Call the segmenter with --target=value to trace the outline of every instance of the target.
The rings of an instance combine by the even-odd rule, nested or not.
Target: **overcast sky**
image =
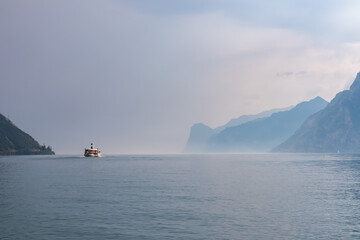
[[[274,108],[286,107],[319,96],[331,101],[336,93],[349,87],[360,68],[360,1],[304,0],[287,1],[231,0],[153,0],[96,1],[88,0],[29,1],[1,0],[0,5],[0,113],[10,117],[13,122],[40,142],[52,146],[56,153],[80,153],[92,142],[106,153],[177,153],[183,150],[192,124],[202,122],[212,127],[220,126],[233,118]]]

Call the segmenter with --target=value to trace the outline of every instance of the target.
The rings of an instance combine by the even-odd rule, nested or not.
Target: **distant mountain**
[[[213,129],[206,125],[202,123],[198,123],[193,125],[191,129],[190,134],[184,152],[205,152],[207,142],[212,135],[216,134],[229,127],[240,125],[247,122],[266,117],[270,116],[274,113],[291,109],[293,106],[290,107],[275,109],[270,110],[262,112],[258,114],[250,115],[244,115],[237,118],[231,120],[226,124]]]
[[[203,151],[206,146],[207,141],[211,136],[213,134],[214,130],[206,125],[201,123],[198,123],[193,125],[190,131],[190,135],[187,142],[184,152],[188,152],[192,153],[197,152],[203,152]]]
[[[42,146],[29,135],[21,130],[17,127],[7,118],[0,113],[0,155],[27,155],[31,154],[35,155],[39,154],[44,155],[49,155],[54,154],[51,147],[47,147],[43,144]]]
[[[211,136],[206,147],[209,152],[263,152],[268,151],[282,142],[294,133],[309,116],[325,108],[328,103],[324,99],[317,97],[309,101],[300,103],[290,110],[274,113],[269,117],[256,120],[245,123],[238,126],[227,128],[217,134]]]
[[[227,128],[237,126],[242,124],[248,122],[258,119],[268,117],[272,115],[274,113],[289,110],[295,106],[288,106],[290,107],[282,108],[278,108],[270,110],[265,111],[257,114],[251,115],[243,115],[237,118],[233,119],[232,119],[227,123],[226,124],[221,126],[214,129],[214,133],[218,133]]]
[[[330,102],[326,108],[308,118],[298,131],[287,140],[272,150],[275,152],[327,152],[331,153],[340,152],[360,152],[360,74],[359,72],[349,90],[343,91],[337,94],[335,98]]]

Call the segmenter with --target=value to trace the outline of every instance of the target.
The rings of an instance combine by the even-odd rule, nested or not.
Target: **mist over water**
[[[2,0],[0,4],[0,79],[0,112],[42,144],[50,145],[57,154],[77,153],[92,141],[107,153],[180,153],[183,149],[192,124],[201,122],[212,127],[221,126],[231,119],[275,108],[283,108],[319,96],[329,101],[339,92],[349,87],[359,69],[360,46],[359,42],[360,6],[359,1],[333,1],[328,5],[328,0],[308,1],[245,1],[241,0],[213,1],[153,1],[133,0],[105,1],[83,0],[74,1]]]
[[[360,237],[360,155],[297,155],[255,154],[253,155],[123,155],[105,156],[101,158],[87,158],[76,156],[0,156],[0,239],[354,239]]]

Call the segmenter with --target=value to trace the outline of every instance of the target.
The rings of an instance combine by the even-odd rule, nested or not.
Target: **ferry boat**
[[[84,156],[87,157],[100,157],[101,155],[101,151],[98,150],[98,148],[94,148],[93,143],[91,143],[90,149],[85,148]]]

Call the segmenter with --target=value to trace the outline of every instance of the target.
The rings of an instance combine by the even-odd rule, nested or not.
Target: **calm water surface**
[[[99,158],[87,158],[75,156],[20,156],[0,157],[0,239],[157,239],[328,239],[360,239],[360,155],[287,155],[260,154],[256,155],[128,155],[106,156]]]

